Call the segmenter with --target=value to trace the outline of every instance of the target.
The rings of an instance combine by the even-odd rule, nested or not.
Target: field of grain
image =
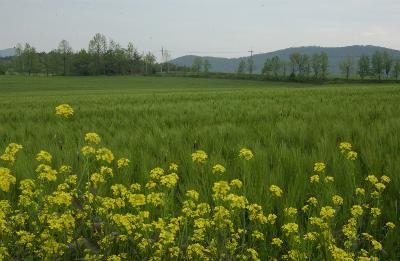
[[[27,258],[102,259],[205,260],[235,259],[244,260],[290,259],[335,260],[350,258],[356,260],[369,257],[391,260],[400,258],[399,214],[400,158],[400,86],[387,84],[377,85],[310,85],[306,84],[157,77],[21,77],[1,76],[0,81],[0,155],[11,142],[24,146],[15,156],[16,162],[0,160],[0,181],[5,183],[6,169],[16,178],[7,191],[0,189],[0,257]],[[115,157],[111,163],[90,155],[83,155],[81,149],[88,145],[97,150],[102,147],[110,149]],[[25,206],[21,200],[24,189],[19,186],[24,179],[32,179],[35,184],[27,195],[33,201]],[[46,171],[38,168],[39,162],[58,172],[56,181],[37,178]],[[56,116],[55,107],[66,103],[75,110],[71,118]],[[103,183],[91,177],[95,173],[104,178],[108,171],[100,167],[110,167],[114,172]],[[97,133],[101,138],[101,144],[85,139],[85,133]],[[130,159],[128,166],[118,168],[116,161],[121,158]],[[134,195],[144,195],[145,204],[132,203]],[[340,142],[350,142],[353,148],[340,152]],[[60,191],[68,194],[66,202],[54,200]],[[36,159],[41,149],[53,155],[50,162],[45,154]],[[64,224],[55,225],[48,220],[67,218]],[[246,157],[246,150],[239,156],[242,148],[250,150],[254,157]],[[77,183],[63,181],[76,174]],[[348,151],[356,151],[357,157],[349,159]],[[63,165],[71,167],[72,172],[58,169]],[[217,163],[225,168],[214,167]]]

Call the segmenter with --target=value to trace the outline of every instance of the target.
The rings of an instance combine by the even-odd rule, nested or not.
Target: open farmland
[[[62,189],[57,187],[69,173],[60,175],[56,181],[37,182],[36,189],[42,188],[41,201],[32,196],[39,206],[25,208],[32,212],[25,223],[35,222],[39,228],[19,224],[11,219],[6,227],[14,231],[26,230],[37,237],[31,247],[22,244],[11,244],[19,239],[16,234],[3,232],[2,244],[9,247],[10,255],[48,257],[80,258],[84,256],[106,258],[123,253],[143,259],[160,256],[162,260],[191,259],[255,258],[254,249],[262,260],[273,257],[280,259],[284,256],[295,259],[334,259],[334,244],[355,259],[362,255],[362,248],[369,253],[364,255],[394,260],[400,258],[399,210],[400,162],[400,88],[399,84],[365,85],[350,84],[320,85],[162,77],[23,77],[1,76],[0,81],[0,142],[1,154],[10,142],[24,146],[16,155],[16,161],[12,166],[6,161],[0,161],[1,166],[9,168],[16,181],[7,192],[0,190],[0,199],[9,200],[12,209],[26,209],[18,203],[21,192],[18,188],[22,179],[38,179],[36,154],[43,149],[52,155],[50,167],[58,170],[61,165],[68,165],[77,176],[76,190],[64,189],[73,195],[73,203],[51,204],[46,195]],[[116,159],[110,164],[82,155],[81,148],[89,144],[83,137],[92,131],[101,136],[101,145],[92,145],[97,148],[106,147],[112,151]],[[128,192],[146,195],[146,205],[133,207],[125,193],[113,193],[109,186],[121,184],[128,188],[135,182],[142,186],[141,192]],[[196,190],[200,195],[197,202],[194,195],[192,204],[207,203],[211,210],[198,215],[186,217],[181,210],[189,207],[187,190]],[[47,228],[51,213],[71,213],[75,223],[69,227]],[[180,177],[173,186],[162,186],[159,176],[167,175],[171,163],[178,164],[178,170],[170,169]],[[93,173],[100,173],[101,165],[113,168],[113,176],[98,184],[90,178]],[[264,215],[277,214],[276,220],[263,221],[253,217],[252,203],[262,206]],[[55,106],[68,103],[74,110],[72,117],[62,118],[55,115]],[[341,142],[350,142],[358,157],[350,161],[338,147]],[[356,238],[350,238],[342,231],[351,218],[356,219]],[[202,237],[196,238],[194,222],[200,216],[205,223]],[[209,157],[203,162],[193,162],[191,154],[199,150],[205,151]],[[232,206],[235,197],[227,199],[229,193],[247,196],[244,205]],[[104,201],[106,197],[114,200],[118,198],[125,202],[117,207],[106,207]],[[243,181],[243,187],[231,184],[228,192],[221,188],[227,184],[217,181],[230,181],[236,179]],[[163,203],[151,205],[152,199],[147,197],[154,190],[161,195]],[[150,232],[143,227],[127,228],[126,222],[153,224]],[[238,156],[241,148],[248,148],[255,156],[248,160]],[[129,165],[118,169],[115,161],[120,158],[130,159]],[[319,224],[310,224],[309,217],[319,217],[329,228]],[[59,248],[44,249],[49,238],[54,239]],[[164,228],[175,238],[170,241],[160,236]],[[358,215],[349,210],[355,205],[361,205],[363,213]],[[97,195],[93,201],[82,195],[85,190]],[[212,171],[215,164],[224,165],[226,172]],[[146,210],[150,216],[138,221],[135,217]],[[271,190],[271,185],[277,185],[283,192],[282,196]],[[340,204],[331,201],[334,195],[339,195],[344,201]],[[320,170],[313,170],[316,162],[327,164]],[[371,210],[379,207],[381,214],[375,218]],[[127,218],[126,213],[132,213],[133,218],[125,222],[117,218]],[[367,175],[375,175],[380,181],[366,180]],[[315,240],[303,238],[310,232],[314,232]],[[151,180],[158,185],[154,188],[144,185]],[[360,192],[356,196],[356,188],[365,188],[365,196]],[[315,206],[308,200],[313,196],[319,201]],[[397,226],[392,230],[385,224],[390,221]],[[390,183],[380,179],[384,174],[390,178]],[[312,175],[319,175],[319,181],[309,180]],[[165,224],[154,224],[159,218],[163,218]],[[179,228],[168,230],[168,222]],[[377,183],[386,185],[384,189],[374,187]],[[321,207],[329,206],[326,210],[328,214],[321,213]],[[164,168],[165,174],[157,169],[148,175],[156,167]],[[218,206],[223,206],[227,213],[222,213]],[[297,208],[297,213],[292,213],[289,207]],[[4,217],[14,215],[4,210]],[[237,246],[230,241],[237,236]],[[183,218],[178,221],[170,219],[174,216]],[[334,181],[326,182],[326,177],[333,177]],[[42,215],[49,215],[42,219],[32,220]],[[372,235],[374,239],[367,238],[364,232]],[[276,237],[283,241],[279,247],[277,242]],[[375,242],[381,243],[382,249],[377,248]],[[297,229],[289,225],[299,224]],[[41,234],[45,229],[47,238]]]

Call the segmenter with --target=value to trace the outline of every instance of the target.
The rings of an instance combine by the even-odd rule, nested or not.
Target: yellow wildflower
[[[41,164],[37,167],[36,172],[39,174],[38,177],[41,180],[54,181],[58,178],[57,177],[58,172],[51,167],[51,166],[43,164]]]
[[[174,172],[178,171],[178,165],[174,163],[171,163],[169,167],[170,172],[171,171],[176,171]]]
[[[269,214],[267,217],[267,223],[272,224],[270,225],[275,224],[277,217],[277,215],[273,214]]]
[[[1,159],[5,161],[9,161],[12,165],[15,161],[15,156],[17,152],[23,148],[23,146],[19,144],[14,143],[10,143],[6,148],[4,154],[0,156],[0,160]]]
[[[395,228],[396,227],[394,223],[392,222],[387,222],[385,225],[387,228],[391,230]]]
[[[239,153],[239,157],[240,157],[248,161],[249,159],[250,161],[253,157],[253,155],[252,151],[246,148],[242,148]]]
[[[109,167],[103,166],[101,166],[100,169],[100,174],[104,176],[109,175],[107,176],[113,177],[113,169]]]
[[[190,190],[186,192],[186,196],[192,199],[197,201],[199,197],[199,193],[197,191],[193,190]]]
[[[356,188],[355,193],[356,191],[356,195],[365,195],[365,189],[361,188]]]
[[[390,183],[391,180],[388,176],[384,175],[382,176],[381,176],[380,180],[381,178],[381,182],[388,183]]]
[[[102,183],[106,182],[105,181],[104,177],[102,177],[104,176],[98,173],[94,173],[90,176],[90,180],[96,188],[97,184]]]
[[[36,159],[36,160],[40,162],[41,161],[47,163],[51,163],[52,159],[52,155],[49,152],[42,150],[37,154]]]
[[[101,142],[101,138],[100,137],[97,133],[91,132],[90,133],[86,133],[85,136],[85,141],[90,142],[95,144],[99,144]]]
[[[246,251],[250,254],[251,258],[250,260],[256,261],[260,261],[260,259],[258,257],[258,253],[255,249],[251,248],[248,248]]]
[[[317,172],[323,172],[326,168],[326,164],[321,162],[318,162],[314,164],[314,171]]]
[[[118,160],[117,163],[117,167],[120,168],[127,167],[129,165],[130,161],[130,160],[126,158],[122,158]]]
[[[219,173],[221,174],[225,172],[226,171],[225,167],[219,164],[215,164],[217,165],[214,165],[212,169],[212,173]]]
[[[307,233],[303,236],[304,240],[311,241],[315,241],[317,239],[318,233],[316,232],[309,232]]]
[[[354,160],[352,161],[356,160],[358,155],[357,152],[353,151],[349,151],[347,154],[346,158],[349,160]]]
[[[355,217],[358,217],[362,215],[363,213],[363,208],[359,205],[356,205],[352,206],[351,210],[351,214]]]
[[[191,154],[192,158],[192,161],[195,162],[199,163],[203,163],[207,160],[208,156],[205,151],[201,150],[197,150],[197,151]]]
[[[276,246],[281,247],[281,246],[283,243],[283,241],[279,238],[273,238],[271,244]]]
[[[314,175],[310,177],[310,183],[319,183],[320,178],[319,175]]]
[[[264,234],[261,232],[257,230],[256,230],[254,231],[253,231],[251,236],[255,239],[258,240],[264,240]]]
[[[341,153],[343,153],[347,151],[351,151],[352,150],[352,146],[351,143],[347,142],[342,142],[339,144],[339,148],[341,151]]]
[[[5,192],[8,192],[10,188],[10,184],[11,185],[16,183],[16,179],[15,177],[11,175],[11,173],[10,169],[2,167],[0,167],[0,189]]]
[[[377,250],[382,250],[382,246],[381,243],[376,240],[371,240],[371,243],[374,249]]]
[[[336,213],[335,209],[334,209],[330,206],[324,206],[326,207],[322,207],[320,211],[320,216],[323,218],[328,219],[334,217],[335,213]]]
[[[310,197],[307,201],[307,203],[311,204],[311,205],[315,206],[319,203],[318,202],[317,198],[313,197]]]
[[[176,173],[172,173],[172,174],[161,176],[160,180],[160,184],[166,186],[168,188],[172,188],[176,185],[179,178],[177,174]]]
[[[370,210],[372,215],[373,215],[374,218],[376,218],[381,215],[381,210],[378,208],[371,208]]]
[[[379,183],[375,183],[375,188],[380,192],[382,192],[386,187],[383,183],[377,182]]]
[[[287,223],[282,226],[282,230],[287,234],[296,233],[298,232],[298,224],[294,223]]]
[[[282,189],[275,185],[271,185],[269,189],[269,191],[273,193],[273,195],[278,196],[276,197],[281,197],[283,193]]]
[[[288,217],[292,217],[295,216],[297,213],[297,209],[293,207],[287,207],[289,208],[285,208],[284,211],[285,215],[290,216]]]
[[[100,161],[101,160],[105,161],[109,163],[110,163],[114,160],[114,156],[111,150],[110,150],[106,148],[101,148],[96,151],[96,159]]]
[[[238,188],[241,188],[243,184],[239,179],[235,179],[230,182],[230,186]]]
[[[342,197],[338,195],[335,195],[332,197],[332,201],[334,205],[338,205],[338,206],[343,204],[343,199]]]
[[[374,175],[368,175],[365,179],[365,180],[371,182],[369,183],[374,184],[378,182],[379,181],[377,177]]]
[[[325,183],[334,182],[334,177],[330,176],[326,176],[324,179]]]
[[[91,154],[95,154],[96,152],[95,148],[94,148],[90,146],[85,146],[83,147],[82,147],[81,151],[84,156],[90,155]]]
[[[62,104],[56,107],[56,115],[66,118],[68,118],[72,116],[74,112],[73,108],[69,105],[67,104]]]

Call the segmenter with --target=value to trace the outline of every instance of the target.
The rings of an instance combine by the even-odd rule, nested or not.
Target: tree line
[[[59,44],[57,48],[49,52],[37,52],[36,48],[27,43],[23,45],[17,43],[15,56],[0,60],[0,74],[9,73],[17,73],[30,75],[39,73],[49,75],[117,75],[140,74],[153,74],[164,69],[165,73],[171,70],[182,70],[182,68],[169,63],[170,54],[167,51],[163,52],[161,63],[157,63],[155,55],[150,52],[144,53],[140,53],[131,41],[125,49],[118,43],[112,40],[108,40],[103,34],[97,33],[90,41],[87,49],[82,49],[78,51],[74,51],[67,40],[62,40]]]
[[[324,52],[311,55],[296,53],[291,53],[288,60],[284,60],[277,56],[266,59],[262,69],[261,74],[270,79],[274,79],[305,80],[309,79],[326,80],[329,74],[329,60],[328,55]],[[352,77],[358,77],[362,79],[377,79],[379,80],[391,78],[398,80],[400,76],[400,59],[396,59],[387,52],[376,51],[371,57],[367,55],[362,55],[357,59],[350,56],[345,57],[340,61],[339,68],[342,77],[348,80]],[[254,61],[250,58],[245,59],[241,59],[238,65],[236,72],[238,74],[252,73],[254,69]]]
[[[166,73],[173,72],[201,74],[209,75],[211,64],[206,58],[198,57],[194,58],[191,68],[175,65],[169,62],[171,55],[166,49],[162,51],[161,62],[157,63],[156,58],[151,52],[139,52],[131,41],[125,49],[118,43],[112,40],[108,40],[104,35],[98,33],[88,42],[88,48],[74,51],[67,40],[62,40],[56,49],[49,52],[37,52],[36,48],[27,43],[23,45],[19,44],[16,47],[16,56],[0,59],[0,74],[11,73],[25,74],[68,75],[118,75]],[[278,55],[266,60],[261,71],[262,77],[275,80],[327,80],[329,73],[329,56],[324,52],[308,55],[295,52],[290,54],[287,60],[281,59]],[[356,59],[350,56],[343,58],[340,62],[339,67],[342,77],[348,80],[354,77],[358,77],[362,79],[377,79],[390,78],[398,80],[400,75],[400,59],[396,59],[387,52],[376,51],[372,56],[362,55]],[[253,74],[255,67],[253,57],[241,59],[236,70],[236,74]]]

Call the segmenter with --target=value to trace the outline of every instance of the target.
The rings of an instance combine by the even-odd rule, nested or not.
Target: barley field
[[[398,260],[400,256],[400,191],[400,86],[395,84],[351,84],[323,85],[163,77],[32,77],[0,76],[0,182],[0,259],[13,260],[272,260]]]

